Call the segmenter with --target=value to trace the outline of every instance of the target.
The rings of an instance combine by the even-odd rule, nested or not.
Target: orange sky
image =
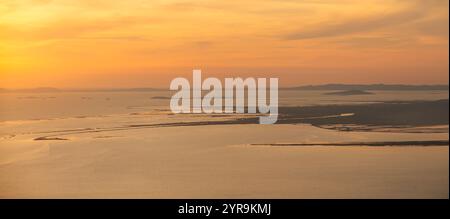
[[[448,83],[449,10],[448,0],[281,0],[251,1],[134,0],[121,1],[105,0],[0,0],[0,88],[18,88],[47,86],[65,88],[122,87],[168,87],[171,79],[178,76],[190,76],[193,68],[203,69],[204,76],[279,77],[281,86],[329,83],[402,83],[425,84]]]

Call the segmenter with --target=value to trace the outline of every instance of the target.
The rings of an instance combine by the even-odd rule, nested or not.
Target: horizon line
[[[37,87],[23,88],[6,88],[0,87],[0,92],[9,91],[9,92],[20,91],[57,91],[61,92],[78,91],[134,91],[148,91],[152,90],[157,91],[161,91],[168,90],[168,87],[153,87],[149,86],[125,87],[87,87],[83,88],[81,87],[77,88],[71,87],[73,88],[68,87],[64,88],[60,87],[42,86],[35,86]],[[437,90],[442,90],[445,86],[448,91],[449,87],[449,84],[416,84],[384,83],[370,83],[364,84],[360,83],[356,84],[340,83],[325,83],[323,84],[309,84],[303,85],[287,86],[279,87],[279,89],[318,89],[325,88],[329,89],[338,86],[347,87],[358,87],[356,86],[366,87],[370,88],[371,85],[372,87],[378,86],[388,88],[388,87],[392,88],[396,86],[404,88],[431,88],[435,87],[440,89]]]

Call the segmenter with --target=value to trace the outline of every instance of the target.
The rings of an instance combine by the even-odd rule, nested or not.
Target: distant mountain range
[[[348,90],[344,91],[341,91],[325,93],[325,95],[332,95],[343,96],[360,95],[373,95],[373,93],[361,90]]]
[[[286,88],[280,88],[286,90],[384,90],[399,91],[403,90],[407,91],[420,90],[449,90],[449,85],[415,85],[393,84],[327,84],[323,85],[311,85],[294,87]]]
[[[341,91],[358,90],[362,91],[373,90],[402,91],[412,91],[416,90],[420,91],[445,90],[449,90],[449,85],[416,85],[394,84],[326,84],[324,85],[310,85],[284,88],[280,88],[280,90],[343,90]],[[161,91],[165,91],[169,89],[157,88],[116,88],[94,89],[61,89],[49,87],[38,87],[40,88],[20,89],[8,89],[0,88],[0,92],[128,92],[144,92]]]

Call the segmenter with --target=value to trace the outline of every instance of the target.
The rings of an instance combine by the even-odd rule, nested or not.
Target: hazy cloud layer
[[[187,0],[131,0],[127,1],[111,0],[0,0],[0,75],[5,87],[37,85],[42,86],[52,86],[56,81],[68,83],[88,83],[88,77],[100,78],[110,76],[113,83],[120,83],[131,72],[139,72],[137,82],[163,81],[181,73],[185,73],[194,66],[219,74],[224,74],[230,71],[251,74],[260,72],[285,75],[285,79],[280,82],[298,84],[305,83],[338,82],[348,78],[361,82],[401,82],[407,80],[417,83],[434,83],[448,80],[448,58],[449,16],[447,0],[266,0],[233,1]]]

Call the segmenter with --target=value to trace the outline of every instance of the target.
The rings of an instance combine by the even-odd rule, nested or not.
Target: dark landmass
[[[449,122],[449,102],[447,98],[446,100],[428,101],[397,101],[378,103],[374,103],[351,105],[327,105],[296,107],[280,107],[277,124],[310,124],[322,128],[339,130],[340,131],[370,131],[401,132],[416,133],[420,132],[437,133],[448,132],[448,128],[422,128],[429,126],[448,126]],[[244,118],[234,122],[249,124],[258,123],[259,119],[255,116],[254,118]]]
[[[418,132],[413,128],[420,127],[423,129],[428,126],[448,126],[449,122],[449,99],[444,100],[430,101],[401,101],[352,105],[326,105],[299,107],[280,107],[277,124],[310,124],[322,128],[334,129],[342,131],[374,131],[381,127],[389,132]],[[250,124],[258,124],[260,115],[256,115],[245,118],[216,121],[200,121],[147,124],[137,124],[104,128],[90,128],[41,132],[42,134],[47,133],[48,135],[36,138],[33,140],[69,140],[61,137],[67,135],[89,133],[97,133],[124,130],[154,128],[173,127],[196,126],[219,125]],[[449,143],[435,142],[414,141],[416,142],[398,143],[399,142],[363,143],[360,142],[350,144],[360,145],[378,146],[385,145],[444,145]],[[448,132],[448,127],[442,127],[440,128],[434,128],[419,132]],[[222,114],[210,114],[213,116],[219,116]],[[351,143],[342,143],[343,146]]]
[[[397,141],[375,142],[355,142],[333,143],[282,143],[262,144],[250,144],[253,146],[448,146],[450,141],[446,140],[434,140],[432,141]]]
[[[373,95],[373,93],[362,90],[348,90],[346,91],[342,91],[334,92],[324,93],[324,95],[332,95],[343,96],[360,95]]]
[[[449,90],[449,85],[415,85],[393,84],[327,84],[323,85],[310,85],[302,86],[287,88],[280,88],[286,90],[383,90],[396,91],[400,91],[404,90],[405,91],[422,90],[426,91],[437,90]]]
[[[34,139],[35,141],[50,140],[68,140],[68,139],[56,137],[39,137]]]
[[[283,124],[306,123],[318,126],[321,125],[344,124],[367,125],[374,125],[378,126],[382,125],[399,126],[397,125],[411,126],[449,125],[449,102],[447,98],[445,100],[429,101],[400,101],[368,104],[348,105],[307,106],[305,107],[282,107],[279,109],[280,115],[277,123]]]

